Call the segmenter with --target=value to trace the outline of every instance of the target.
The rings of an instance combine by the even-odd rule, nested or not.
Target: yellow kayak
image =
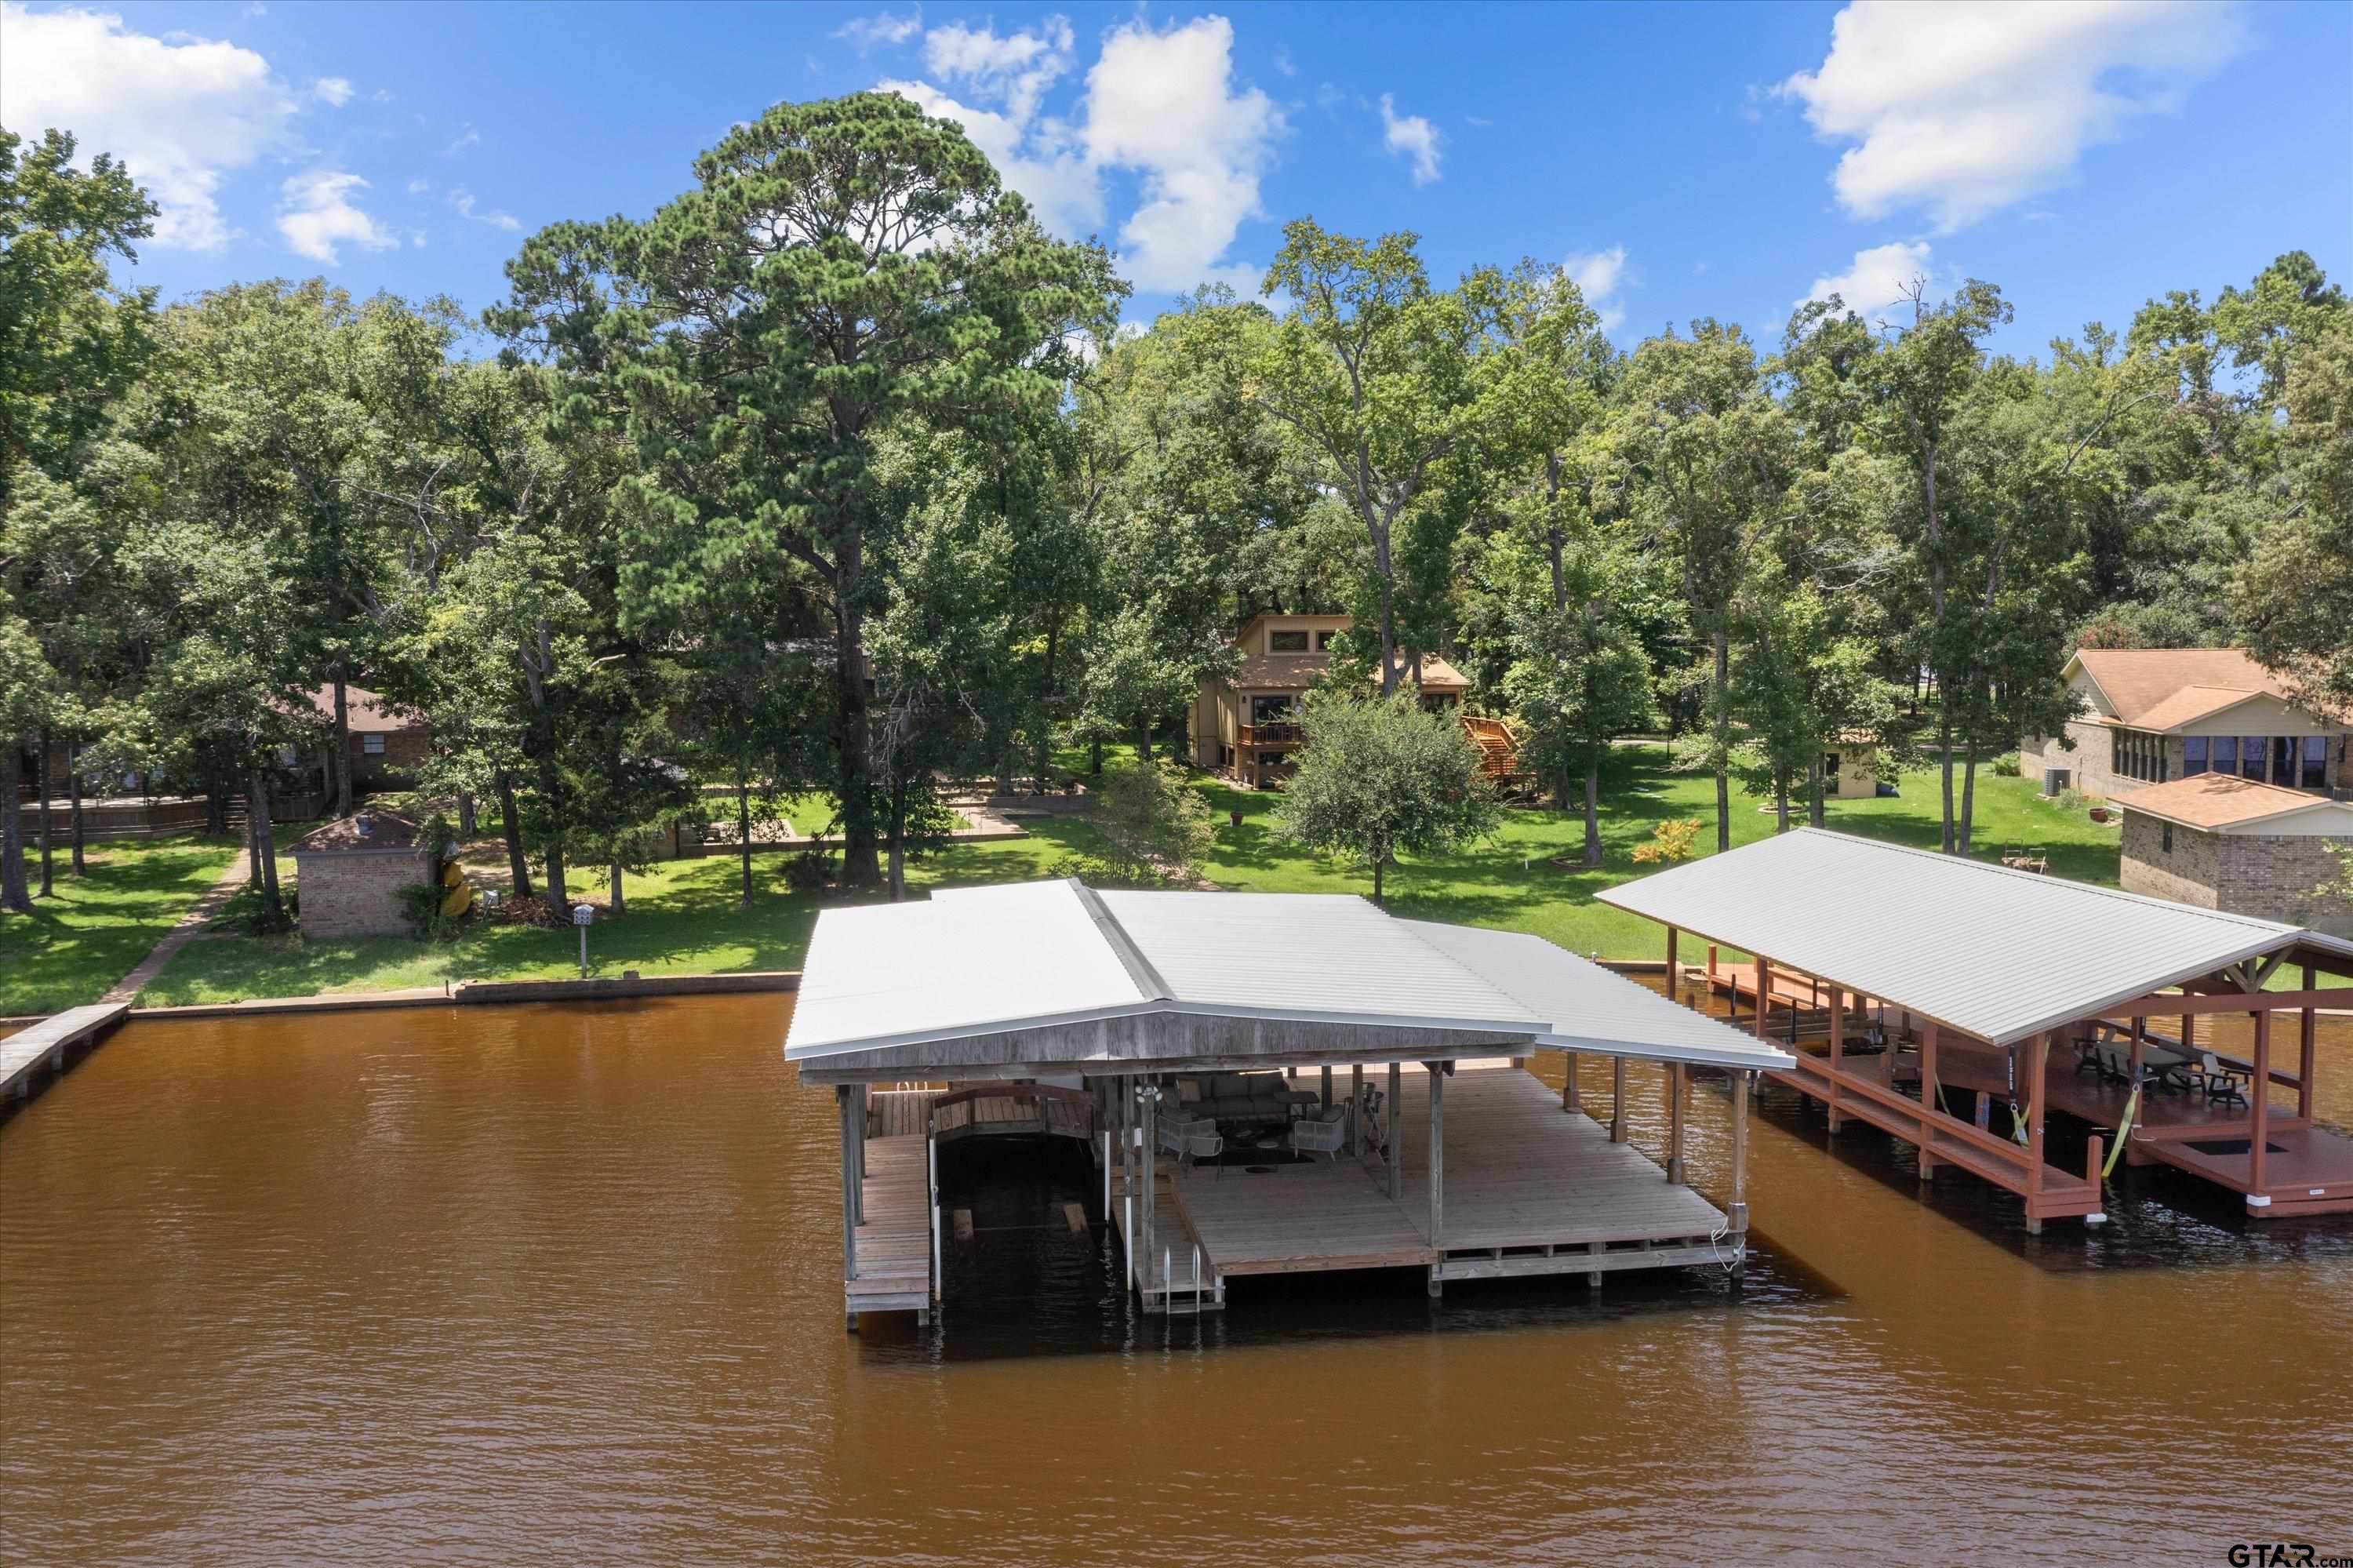
[[[463,881],[462,867],[454,860],[446,865],[440,880],[445,886],[456,887]]]
[[[457,916],[464,915],[470,909],[473,897],[473,890],[469,884],[460,882],[451,887],[441,902],[440,909],[443,916]]]

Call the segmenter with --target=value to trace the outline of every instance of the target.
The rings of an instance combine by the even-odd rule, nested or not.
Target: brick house
[[[2140,788],[2116,802],[2123,816],[2121,884],[2126,890],[2208,908],[2298,925],[2331,935],[2353,935],[2353,904],[2338,897],[2315,897],[2311,890],[2336,876],[2338,865],[2327,846],[2353,845],[2353,804],[2211,770]]]
[[[347,755],[355,794],[371,790],[408,787],[430,751],[432,729],[424,717],[396,709],[375,692],[346,684],[345,691],[349,746]],[[310,694],[311,704],[328,726],[328,738],[311,764],[319,771],[322,792],[332,795],[334,788],[332,727],[334,716],[334,691],[331,683],[317,686]]]
[[[419,842],[419,826],[414,820],[394,812],[362,810],[351,818],[328,821],[291,846],[296,868],[300,929],[306,938],[406,934],[410,927],[401,901],[404,888],[432,880],[437,866],[434,846]]]
[[[2295,789],[2327,792],[2353,783],[2348,765],[2348,727],[2295,706],[2279,679],[2240,649],[2080,650],[2070,659],[2064,675],[2086,711],[2065,726],[2066,736],[2028,736],[2021,741],[2021,766],[2024,776],[2043,781],[2050,794],[2070,786],[2094,799],[2119,800],[2150,786],[2212,772]]]

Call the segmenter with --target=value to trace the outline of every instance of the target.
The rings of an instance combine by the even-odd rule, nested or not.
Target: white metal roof
[[[1537,938],[1394,919],[1362,899],[1347,895],[1092,892],[1072,880],[943,891],[927,901],[826,910],[818,918],[788,1032],[786,1054],[795,1061],[1145,1014],[1184,1014],[1458,1032],[1501,1042],[1729,1065],[1788,1065],[1788,1057]]]
[[[2173,984],[2300,944],[2353,957],[2353,944],[2292,927],[1820,830],[1801,828],[1598,893],[1599,900],[1904,1007],[1997,1044],[2010,1044]]]

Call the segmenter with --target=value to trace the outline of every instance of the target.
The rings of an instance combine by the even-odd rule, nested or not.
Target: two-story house
[[[2029,736],[2021,745],[2021,771],[2053,793],[2068,786],[2102,800],[2122,800],[2147,787],[2214,772],[2298,790],[2327,792],[2353,781],[2347,766],[2348,727],[2295,706],[2280,680],[2240,649],[2080,650],[2070,659],[2064,676],[2087,710],[2065,727],[2072,749],[2055,736]]]
[[[1303,742],[1298,715],[1303,696],[1328,670],[1335,641],[1353,625],[1346,615],[1261,614],[1250,620],[1234,639],[1240,662],[1230,679],[1204,682],[1187,716],[1194,765],[1227,772],[1250,789],[1278,783],[1290,772],[1289,756]],[[1459,705],[1470,683],[1445,660],[1425,654],[1420,666],[1420,690],[1425,705],[1435,708]]]

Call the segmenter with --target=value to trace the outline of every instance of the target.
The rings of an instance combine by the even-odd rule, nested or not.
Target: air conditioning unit
[[[2055,797],[2063,793],[2071,786],[2072,769],[2052,768],[2045,770],[2043,793],[2048,797]]]

